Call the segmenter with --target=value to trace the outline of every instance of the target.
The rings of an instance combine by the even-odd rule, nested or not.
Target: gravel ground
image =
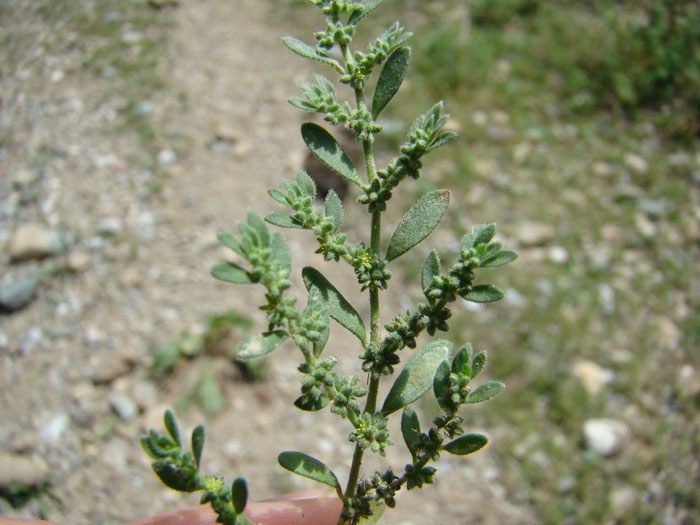
[[[137,440],[148,427],[161,428],[162,410],[178,401],[182,387],[201,367],[179,367],[166,381],[155,381],[148,373],[154,349],[213,313],[233,308],[260,323],[258,290],[220,285],[209,276],[208,267],[230,255],[216,245],[217,231],[231,231],[251,207],[263,213],[272,208],[265,191],[301,165],[305,151],[297,129],[301,116],[286,102],[295,82],[309,77],[305,64],[284,50],[278,36],[295,30],[269,18],[272,0],[208,0],[182,3],[170,11],[168,85],[149,108],[154,120],[185,138],[183,148],[164,142],[151,162],[143,162],[139,138],[117,130],[119,100],[103,97],[111,81],[83,69],[79,47],[60,40],[48,22],[17,7],[4,17],[4,34],[20,34],[2,61],[0,119],[0,241],[2,288],[7,303],[0,319],[0,466],[0,485],[49,483],[60,505],[45,497],[17,511],[0,505],[0,515],[27,517],[38,512],[45,501],[49,519],[77,525],[121,522],[197,502],[163,488],[152,473]],[[349,428],[328,412],[310,417],[291,406],[299,388],[295,351],[287,345],[277,352],[264,381],[254,384],[243,381],[237,369],[226,360],[213,360],[216,376],[224,381],[229,404],[224,412],[207,423],[206,471],[232,478],[241,474],[249,480],[252,498],[260,499],[312,485],[278,469],[273,458],[283,449],[302,449],[328,462],[340,476],[346,474],[352,449],[345,439]],[[440,512],[440,523],[535,523],[528,506],[510,500],[499,480],[500,470],[487,451],[466,459],[447,458],[437,466],[442,473],[436,486],[400,500],[397,511],[386,514],[385,524],[425,524]],[[304,235],[291,235],[295,269],[314,262],[358,305],[350,274],[312,258],[313,246]],[[334,351],[349,372],[348,341],[337,329]],[[205,419],[196,406],[180,419],[186,433]],[[347,213],[346,226],[351,238],[366,225],[365,217]],[[406,460],[397,446],[387,459],[398,467]],[[401,304],[401,296],[382,298],[388,308]],[[483,429],[497,439],[499,429]]]

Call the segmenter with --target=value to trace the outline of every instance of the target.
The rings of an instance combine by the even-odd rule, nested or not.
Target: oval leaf
[[[374,93],[372,107],[372,115],[375,120],[381,112],[388,104],[398,91],[408,71],[411,58],[411,50],[407,47],[399,47],[387,60],[380,74]]]
[[[451,370],[446,360],[441,362],[436,371],[433,381],[433,389],[436,399],[441,407],[445,408],[451,404],[449,388],[450,384],[449,378]]]
[[[452,344],[445,340],[439,340],[426,345],[411,357],[395,381],[384,402],[381,412],[386,416],[410,404],[420,398],[431,388],[436,371],[441,363],[447,359]]]
[[[362,188],[362,181],[358,172],[350,159],[336,140],[326,129],[315,123],[308,122],[301,125],[301,130],[302,138],[311,152],[324,164],[345,179]]]
[[[228,263],[220,263],[211,268],[211,275],[218,280],[236,284],[250,284],[254,282],[249,273],[239,266],[234,263],[226,262]]]
[[[291,253],[285,239],[279,232],[275,232],[272,236],[272,239],[270,245],[271,251],[270,260],[275,264],[278,269],[282,269],[288,272],[291,271],[292,261]]]
[[[476,247],[481,243],[487,244],[492,239],[496,232],[496,227],[495,223],[491,223],[487,224],[483,224],[475,226],[472,231],[464,236],[461,245],[461,249],[468,249],[472,247]]]
[[[284,331],[278,330],[250,336],[244,339],[240,344],[235,353],[236,360],[246,360],[261,357],[268,354],[273,351],[283,342],[287,339],[288,333]]]
[[[279,464],[284,468],[294,473],[332,487],[340,494],[340,485],[335,475],[330,468],[320,461],[304,453],[295,451],[287,451],[279,454],[278,459]]]
[[[475,285],[471,291],[464,295],[464,299],[472,302],[481,303],[488,303],[498,301],[504,297],[504,293],[498,287],[491,285]]]
[[[159,460],[152,464],[153,470],[165,485],[174,490],[182,492],[192,492],[199,489],[193,474],[180,469],[174,468],[168,460]]]
[[[469,394],[467,398],[467,403],[473,404],[486,401],[494,397],[504,390],[505,386],[503,383],[496,381],[490,381],[483,384]]]
[[[459,349],[453,360],[451,369],[453,373],[462,374],[472,377],[472,369],[470,365],[470,360],[473,353],[473,348],[469,342]]]
[[[239,242],[234,236],[229,233],[221,232],[223,233],[218,234],[218,240],[224,245],[231,249],[235,252],[245,258],[244,252]]]
[[[201,461],[201,457],[203,450],[205,439],[205,430],[203,426],[199,425],[194,429],[192,434],[191,441],[192,448],[195,464],[199,467]]]
[[[423,240],[437,227],[449,205],[450,195],[449,190],[434,190],[421,197],[408,211],[393,233],[387,249],[386,258],[389,262],[405,253]]]
[[[164,418],[164,423],[167,430],[170,435],[176,444],[181,448],[181,442],[180,438],[179,429],[174,415],[172,411],[168,409],[165,413]]]
[[[326,407],[329,402],[329,397],[325,394],[323,394],[316,399],[311,399],[306,396],[301,396],[294,401],[294,405],[298,408],[302,410],[311,412],[318,411]]]
[[[325,215],[333,220],[334,232],[341,226],[343,219],[343,210],[341,201],[336,192],[332,189],[330,189],[326,197],[325,204]]]
[[[290,216],[284,213],[280,212],[272,212],[265,217],[265,221],[276,226],[284,228],[303,229],[303,226],[301,225]]]
[[[427,295],[433,282],[433,278],[440,275],[440,260],[437,251],[433,250],[424,261],[421,270],[421,284],[423,291],[427,299]]]
[[[305,196],[311,197],[312,201],[316,196],[316,184],[312,178],[303,170],[297,170],[297,183]]]
[[[247,482],[241,477],[237,477],[232,484],[231,493],[231,502],[237,515],[238,514],[242,514],[244,510],[247,502],[248,494]]]
[[[286,47],[295,53],[305,58],[320,62],[335,68],[339,73],[344,73],[344,70],[336,60],[330,58],[320,54],[312,47],[300,40],[293,37],[283,37],[282,41]]]
[[[365,327],[362,319],[356,311],[335,287],[317,270],[311,267],[305,267],[302,271],[302,275],[306,288],[310,292],[314,286],[319,290],[328,307],[329,315],[342,326],[355,335],[362,343],[365,347]]]
[[[366,16],[371,12],[379,7],[386,0],[365,0],[363,3],[362,10],[355,11],[348,19],[348,25],[354,25]]]
[[[467,434],[458,438],[443,446],[442,448],[451,454],[460,455],[467,455],[477,451],[484,447],[488,443],[488,439],[484,436],[480,434]]]
[[[516,259],[517,259],[518,255],[516,252],[509,250],[503,250],[490,257],[482,261],[480,266],[486,268],[493,268],[502,266],[511,262]]]
[[[487,356],[486,352],[480,352],[473,358],[471,366],[472,371],[471,372],[471,379],[475,378],[483,369],[485,365],[487,360]]]
[[[402,434],[407,447],[414,458],[415,458],[416,447],[419,442],[420,430],[420,425],[417,414],[411,407],[405,407],[402,414],[401,425]]]

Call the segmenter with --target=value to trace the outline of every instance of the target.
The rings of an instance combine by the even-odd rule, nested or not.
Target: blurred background
[[[243,336],[262,327],[260,291],[221,285],[208,276],[209,266],[231,256],[215,243],[218,231],[232,231],[251,206],[262,214],[275,206],[265,192],[304,164],[306,154],[297,127],[304,117],[285,102],[311,74],[312,66],[286,52],[278,38],[289,33],[310,42],[323,23],[304,0],[0,0],[0,516],[42,516],[72,524],[116,523],[195,502],[160,488],[137,441],[148,427],[162,428],[163,409],[177,408],[186,430],[206,421],[210,472],[249,478],[255,500],[308,485],[288,478],[271,463],[280,446],[303,449],[323,459],[349,455],[345,428],[337,418],[308,419],[291,409],[300,385],[292,348],[279,349],[274,358],[242,368],[231,361],[230,351]],[[420,300],[418,269],[429,249],[437,248],[445,259],[473,224],[498,222],[500,241],[521,253],[517,262],[484,277],[507,292],[504,301],[480,308],[469,302],[455,308],[450,340],[489,350],[488,375],[507,384],[507,391],[488,404],[465,411],[465,428],[489,434],[491,446],[473,457],[441,460],[437,485],[401,499],[386,524],[420,524],[441,511],[444,523],[604,523],[695,524],[700,520],[700,7],[694,0],[389,0],[357,38],[370,37],[398,18],[413,33],[411,75],[387,112],[377,144],[380,163],[391,159],[412,119],[442,98],[459,141],[427,158],[419,184],[401,188],[390,215],[397,219],[422,191],[444,187],[453,190],[452,205],[440,229],[414,254],[398,260],[392,289],[383,299],[386,319]],[[295,268],[317,263],[309,238],[291,236]],[[351,240],[359,241],[367,219],[361,212],[348,210],[345,223]],[[354,278],[337,270],[332,281],[354,298]],[[346,354],[342,338],[333,351]]]

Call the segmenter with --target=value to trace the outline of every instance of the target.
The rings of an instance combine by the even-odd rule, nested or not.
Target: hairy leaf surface
[[[308,122],[301,125],[302,138],[311,152],[324,164],[345,179],[362,188],[362,181],[358,172],[350,159],[335,138],[324,128],[314,123]]]

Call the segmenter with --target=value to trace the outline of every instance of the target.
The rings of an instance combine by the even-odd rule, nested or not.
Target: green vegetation
[[[337,175],[358,188],[357,202],[368,210],[368,234],[363,242],[351,243],[343,231],[344,205],[332,189],[325,198],[325,206],[316,206],[317,187],[310,175],[300,169],[295,178],[267,191],[282,208],[261,218],[253,210],[238,227],[239,237],[224,232],[218,240],[248,264],[225,262],[211,268],[214,278],[237,285],[260,284],[264,290],[267,331],[245,338],[236,349],[236,358],[244,361],[272,354],[287,339],[301,351],[301,395],[293,404],[301,410],[313,412],[329,408],[350,431],[347,439],[355,446],[345,487],[326,464],[302,451],[280,452],[278,464],[291,472],[333,488],[344,505],[337,524],[375,524],[385,509],[395,507],[397,492],[432,484],[437,470],[432,466],[443,452],[460,456],[476,453],[489,442],[483,434],[465,433],[459,409],[491,400],[504,390],[503,383],[478,377],[486,366],[486,354],[467,343],[455,350],[451,341],[439,338],[418,348],[417,340],[424,332],[434,338],[438,332],[449,332],[455,302],[482,304],[500,301],[505,294],[495,286],[475,279],[515,260],[518,255],[495,240],[496,224],[479,224],[462,236],[448,265],[434,249],[422,262],[419,281],[423,297],[404,313],[392,312],[390,321],[382,327],[380,292],[388,289],[395,260],[407,254],[433,233],[449,208],[450,192],[441,188],[425,192],[410,206],[387,242],[382,242],[382,218],[394,193],[405,181],[421,178],[424,157],[454,140],[458,134],[444,127],[450,119],[440,101],[412,121],[398,155],[381,169],[374,154],[375,139],[384,127],[377,120],[401,88],[411,61],[411,50],[406,44],[412,34],[394,21],[378,36],[370,39],[365,51],[352,50],[357,25],[382,4],[384,0],[307,0],[325,14],[326,28],[315,33],[316,46],[291,36],[281,40],[290,51],[329,68],[355,94],[352,101],[339,100],[335,84],[320,74],[298,85],[302,95],[288,101],[299,110],[320,114],[332,126],[345,125],[362,145],[365,168],[355,166],[334,136],[324,127],[310,121],[301,125],[301,135],[310,152]],[[169,436],[151,430],[141,443],[153,460],[154,473],[171,489],[187,492],[204,491],[202,502],[210,502],[221,523],[243,525],[251,523],[243,513],[247,497],[246,483],[239,477],[229,491],[221,480],[202,474],[199,469],[205,431],[199,426],[192,435],[192,453],[183,451],[174,417],[169,410],[164,419]],[[307,305],[300,310],[297,297],[288,295],[293,258],[284,237],[266,225],[310,231],[317,240],[319,257],[345,265],[370,303],[369,330],[355,308],[319,270],[309,266],[300,271],[308,294]],[[388,417],[399,412],[407,462],[395,475],[393,468],[368,475],[362,472],[364,454],[369,451],[385,456],[385,449],[396,444],[389,438]],[[331,319],[357,338],[358,367],[365,375],[339,376],[334,356],[321,357],[331,336]],[[411,405],[430,392],[440,412],[422,432],[418,416]],[[380,383],[395,375],[383,402],[379,399]]]

